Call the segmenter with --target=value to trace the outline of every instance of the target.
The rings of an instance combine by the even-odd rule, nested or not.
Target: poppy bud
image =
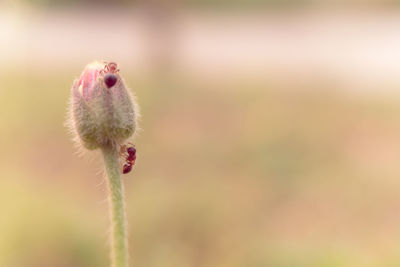
[[[134,134],[136,127],[136,122],[137,112],[135,100],[126,87],[120,75],[115,63],[97,62],[93,62],[84,69],[79,79],[74,81],[71,94],[70,119],[69,125],[77,135],[78,139],[83,146],[88,149],[94,149],[106,146],[119,144],[123,142]]]

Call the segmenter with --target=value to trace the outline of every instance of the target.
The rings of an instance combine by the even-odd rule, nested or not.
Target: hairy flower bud
[[[83,146],[88,149],[95,149],[110,145],[120,144],[133,135],[135,131],[137,112],[135,100],[126,87],[119,73],[116,63],[98,62],[94,62],[86,66],[79,79],[74,81],[71,94],[70,126],[78,136],[78,139]]]

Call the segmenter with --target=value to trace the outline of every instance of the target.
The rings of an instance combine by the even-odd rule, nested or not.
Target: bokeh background
[[[125,177],[131,259],[135,267],[304,267],[400,266],[400,2],[387,0],[364,1],[350,0],[285,0],[97,1],[23,1],[1,0],[0,8],[0,267],[108,267],[108,212],[100,154],[93,152],[79,157],[64,124],[71,83],[89,62],[100,59],[118,62],[123,76],[138,98],[141,108],[141,129],[135,140],[138,151],[137,167]]]

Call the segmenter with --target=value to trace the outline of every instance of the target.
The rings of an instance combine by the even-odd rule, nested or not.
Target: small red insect
[[[107,87],[107,88],[111,88],[113,86],[117,83],[118,77],[114,74],[117,74],[119,71],[117,63],[113,62],[104,62],[105,65],[103,69],[101,70],[100,71],[100,75],[103,76],[104,76],[104,81]]]
[[[113,62],[109,62],[103,61],[104,65],[104,67],[100,72],[101,75],[108,74],[117,74],[119,71],[117,63]]]
[[[136,150],[134,146],[129,146],[131,147],[126,148],[126,152],[125,149],[125,145],[123,148],[124,149],[123,152],[125,155],[125,152],[127,153],[126,157],[125,158],[126,162],[123,166],[123,171],[122,169],[123,174],[129,173],[132,169],[132,168],[135,164],[136,156]]]
[[[112,74],[116,73],[120,72],[119,71],[117,63],[113,62],[109,62],[105,64],[104,71],[107,73],[112,73]]]

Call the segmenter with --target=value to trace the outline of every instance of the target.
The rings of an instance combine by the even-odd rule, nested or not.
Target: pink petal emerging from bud
[[[94,63],[89,64],[84,70],[81,75],[78,84],[78,89],[80,93],[84,98],[85,100],[89,100],[89,97],[93,91],[96,82],[100,72],[104,67],[104,63],[96,62],[92,62]]]

